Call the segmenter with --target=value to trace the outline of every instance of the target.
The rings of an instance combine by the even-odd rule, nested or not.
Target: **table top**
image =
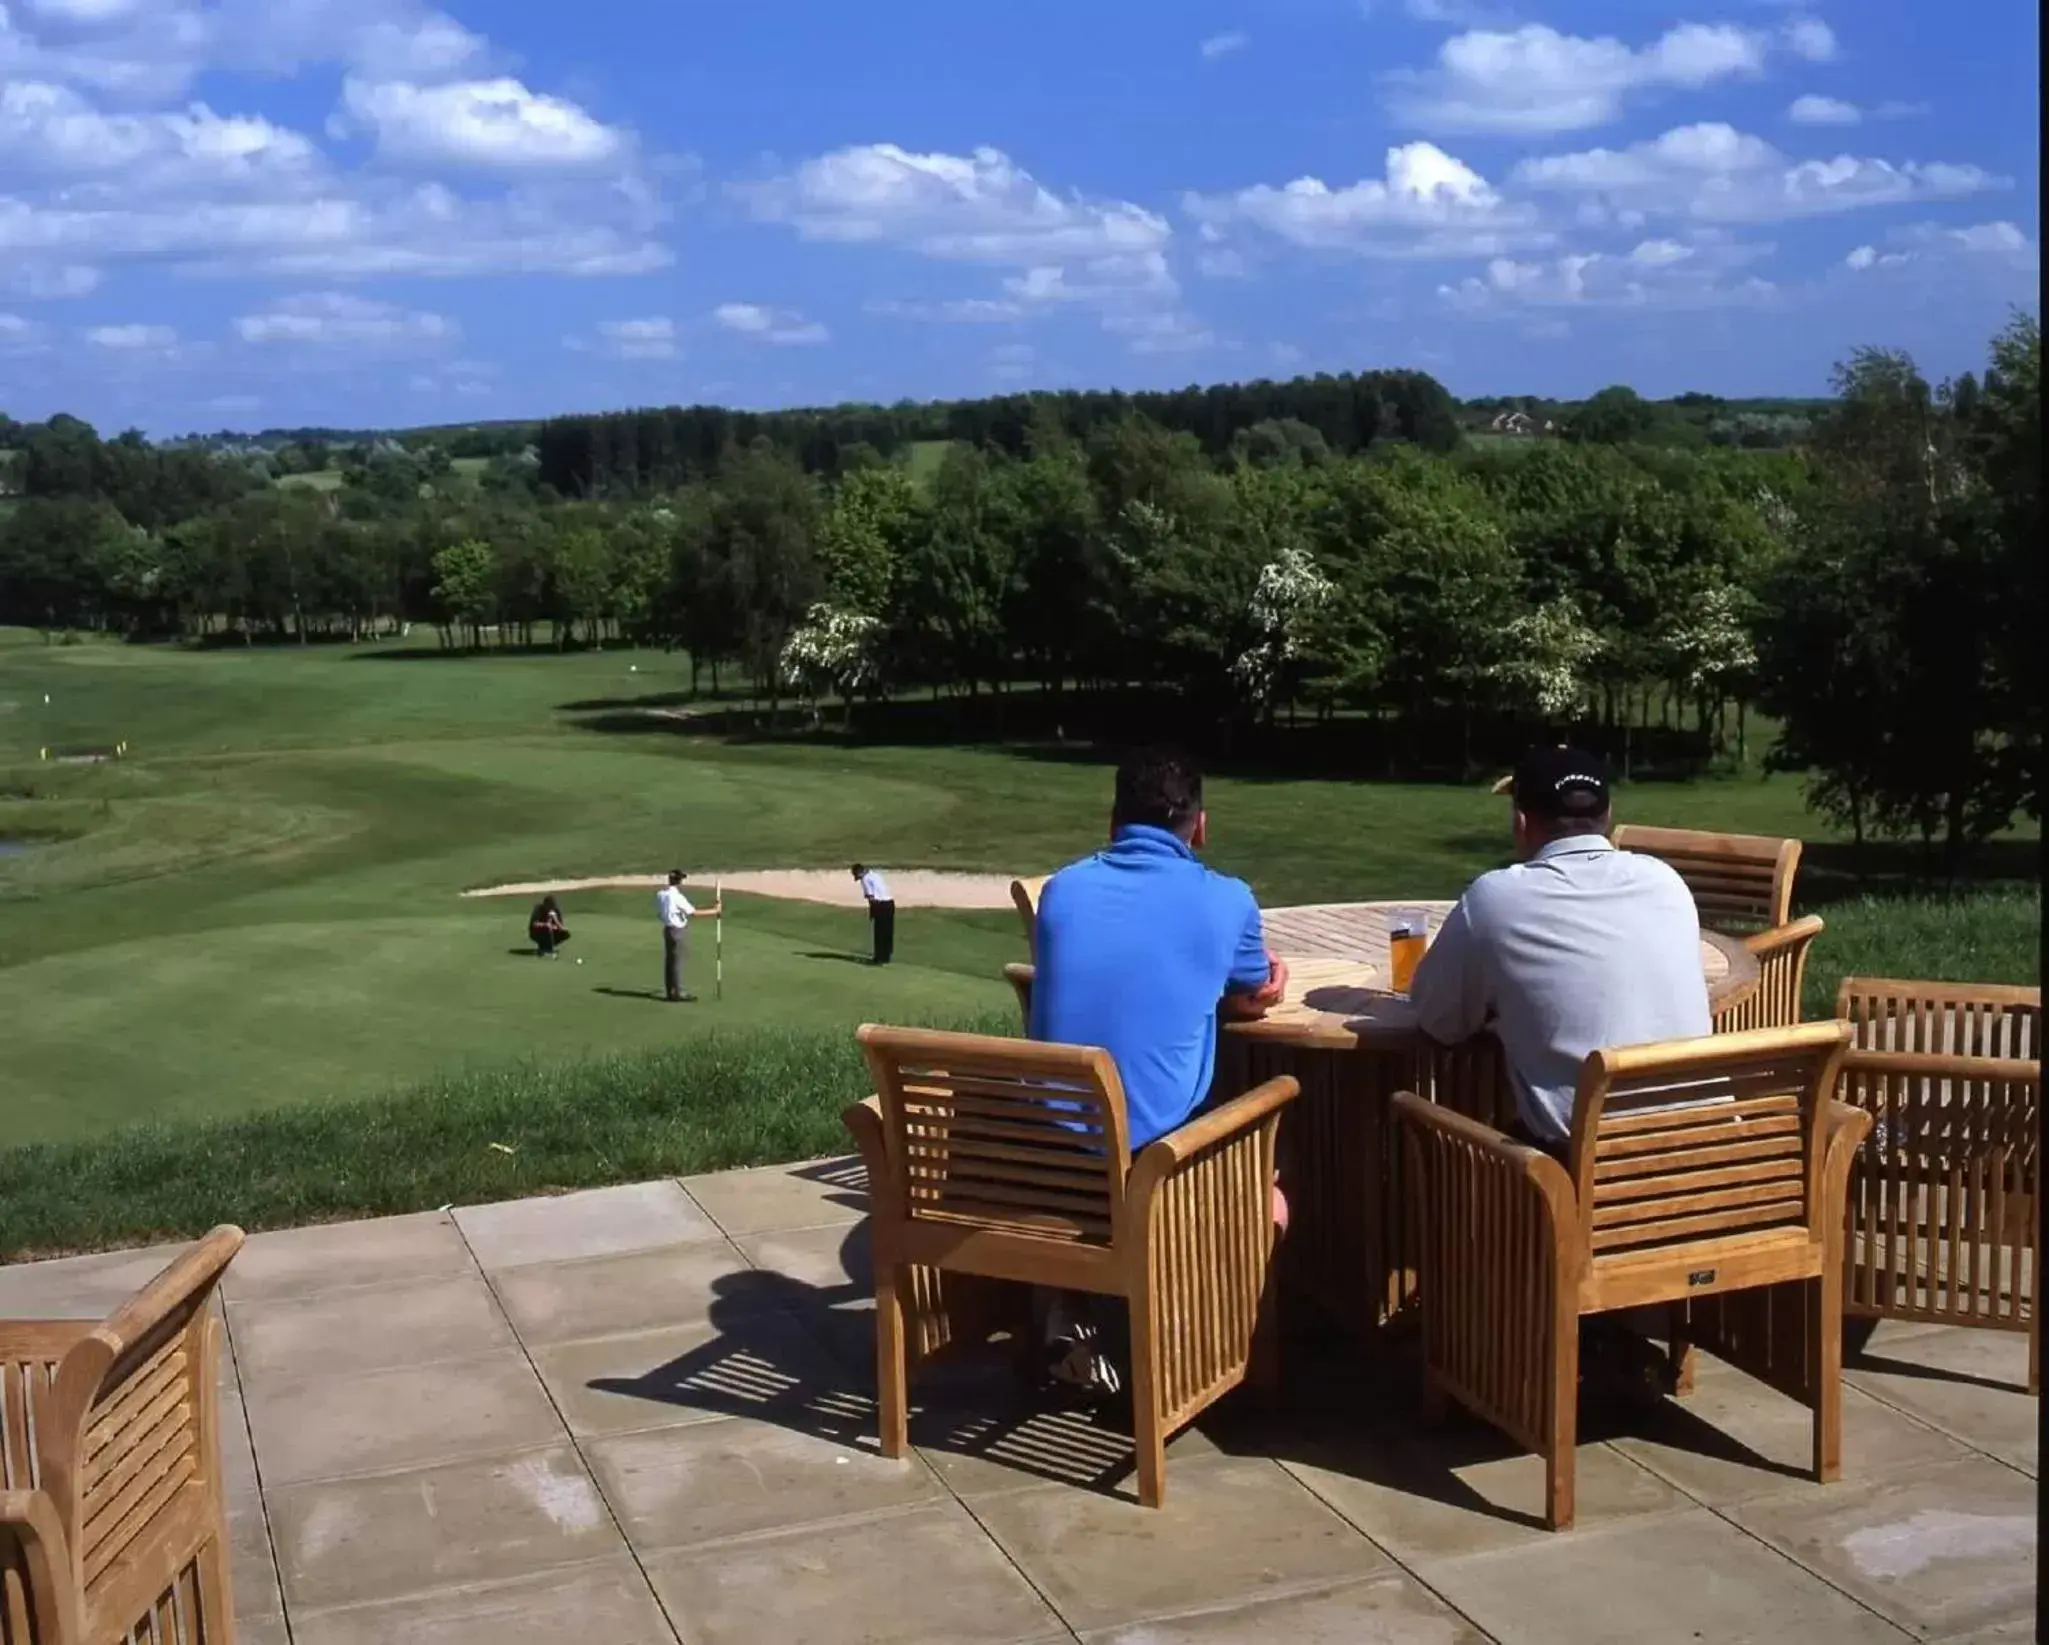
[[[1409,1000],[1387,992],[1389,926],[1396,911],[1421,911],[1433,936],[1454,905],[1448,901],[1412,901],[1317,905],[1264,911],[1267,945],[1287,962],[1290,974],[1286,999],[1259,1022],[1232,1025],[1232,1032],[1345,1050],[1366,1043],[1407,1044],[1418,1032]],[[1718,1011],[1747,997],[1759,985],[1756,960],[1738,939],[1705,930],[1701,934],[1701,961],[1712,1010]]]

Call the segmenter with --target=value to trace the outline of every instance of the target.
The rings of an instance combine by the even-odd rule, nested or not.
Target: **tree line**
[[[357,449],[339,490],[271,484],[242,463],[52,422],[24,443],[24,495],[0,523],[0,621],[240,642],[367,637],[406,623],[433,625],[446,648],[629,641],[682,648],[716,688],[738,670],[770,697],[846,714],[889,693],[1000,703],[1027,687],[1054,706],[1143,696],[1186,724],[1237,727],[1248,737],[1296,719],[1476,759],[1475,733],[1582,735],[1628,757],[1632,737],[1674,723],[1740,759],[1753,708],[1781,725],[1772,761],[1808,773],[1812,799],[1858,833],[1939,840],[1953,865],[2020,813],[2039,816],[2040,445],[2039,328],[2019,317],[1994,340],[1986,372],[1932,387],[1903,355],[1866,350],[1845,364],[1805,446],[1791,451],[1577,439],[1470,443],[1433,434],[1436,399],[1405,373],[1338,379],[1347,403],[1260,399],[1244,385],[1175,397],[1043,396],[993,402],[915,473],[891,430],[836,446],[827,465],[732,413],[723,425],[669,412],[564,421],[608,454],[588,485],[554,485],[547,448],[496,457],[478,474],[391,441]]]

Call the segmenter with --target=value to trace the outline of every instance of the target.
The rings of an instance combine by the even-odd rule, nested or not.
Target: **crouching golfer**
[[[689,1002],[696,998],[683,987],[689,921],[700,913],[681,890],[682,870],[670,871],[667,885],[658,892],[656,901],[664,940],[664,991],[668,1002]],[[722,904],[716,904],[705,913],[716,918],[722,913]]]
[[[535,907],[530,915],[528,931],[540,957],[547,958],[555,957],[558,949],[570,939],[559,904],[554,896],[548,895]]]
[[[890,964],[893,954],[895,905],[890,888],[881,873],[861,864],[851,866],[851,874],[860,884],[862,892],[867,901],[873,936],[872,963],[878,966]]]

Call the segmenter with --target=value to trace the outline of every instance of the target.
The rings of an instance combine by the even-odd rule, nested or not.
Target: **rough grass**
[[[2042,909],[2039,886],[1998,889],[1954,895],[1860,896],[1819,908],[1828,926],[1811,951],[1804,991],[1806,1016],[1819,1019],[1832,1015],[1838,986],[1846,975],[1957,982],[1986,981],[2039,986]]]

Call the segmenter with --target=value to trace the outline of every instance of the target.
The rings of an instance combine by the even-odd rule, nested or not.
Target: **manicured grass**
[[[718,1029],[684,1047],[584,1061],[534,1064],[443,1080],[387,1100],[293,1108],[207,1124],[134,1128],[84,1142],[0,1150],[0,1261],[196,1235],[223,1221],[257,1229],[481,1202],[843,1151],[849,1144],[838,1113],[865,1090],[861,1063],[850,1034],[764,1030],[739,1035]],[[1012,1018],[953,1021],[948,1026],[1007,1033]]]
[[[675,1009],[650,1001],[659,962],[649,899],[635,892],[566,898],[578,965],[521,956],[525,903],[462,900],[461,888],[504,881],[683,868],[838,867],[858,858],[884,865],[1042,873],[1095,847],[1105,830],[1109,768],[1065,751],[722,742],[618,707],[685,700],[688,660],[652,652],[450,658],[377,646],[193,650],[98,643],[46,647],[36,635],[0,630],[0,838],[44,842],[0,861],[0,977],[10,1053],[0,1065],[0,1143],[82,1138],[140,1121],[195,1120],[347,1099],[589,1056],[689,1049],[714,1029],[845,1032],[861,1019],[950,1020],[1008,1007],[999,967],[1022,952],[1011,914],[904,913],[896,966],[880,973],[845,962],[867,939],[859,912],[733,898],[725,1001]],[[1506,852],[1504,806],[1476,787],[1241,777],[1212,783],[1213,862],[1250,880],[1266,904],[1451,895]],[[1814,967],[1876,968],[2026,982],[2036,977],[2032,886],[2002,912],[1891,917],[1834,909]],[[1753,777],[1692,784],[1633,784],[1620,795],[1625,818],[1820,841],[1802,888],[1823,897],[1843,887],[1794,781]],[[42,764],[35,751],[125,742],[129,758],[95,767]]]
[[[340,469],[326,469],[279,476],[276,482],[280,489],[303,489],[325,492],[339,490],[345,482]]]
[[[1992,981],[2036,985],[2040,982],[2041,899],[2039,886],[1990,890],[1956,895],[1857,896],[1820,908],[1828,927],[1812,948],[1805,984],[1805,1010],[1810,1019],[1832,1016],[1837,988],[1845,976],[1952,981]]]

